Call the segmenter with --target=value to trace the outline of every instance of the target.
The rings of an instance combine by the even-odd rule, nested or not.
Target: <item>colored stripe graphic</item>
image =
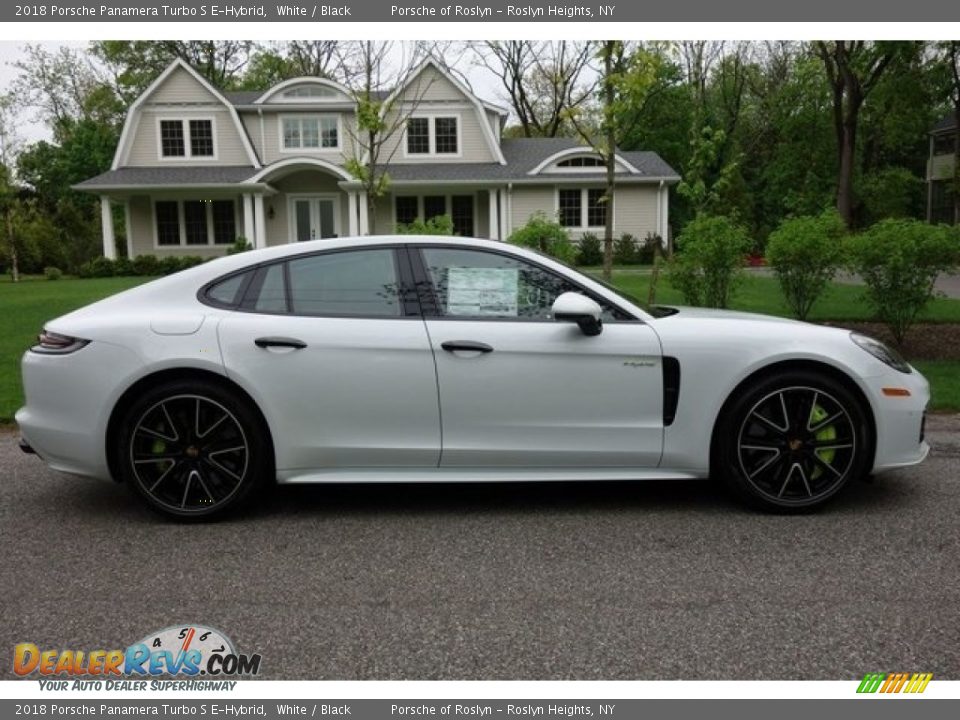
[[[884,694],[907,693],[914,694],[923,693],[933,676],[932,673],[866,673],[863,678],[856,692],[867,694],[878,692]]]

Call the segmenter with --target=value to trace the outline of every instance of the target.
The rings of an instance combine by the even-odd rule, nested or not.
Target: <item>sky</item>
[[[456,65],[457,69],[466,77],[475,92],[483,99],[506,106],[505,99],[499,91],[499,81],[489,72],[471,62],[468,53],[464,53]],[[0,93],[7,92],[11,87],[18,73],[13,64],[24,56],[23,48],[26,43],[13,41],[0,41]],[[50,130],[42,122],[37,122],[35,111],[25,106],[20,113],[21,121],[19,128],[20,134],[26,143],[50,139],[51,135]],[[66,46],[83,49],[89,44],[85,41],[67,42],[52,42],[30,41],[31,45],[40,45],[53,51],[60,47]]]

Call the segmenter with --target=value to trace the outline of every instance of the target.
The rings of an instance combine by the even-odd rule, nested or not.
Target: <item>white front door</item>
[[[291,242],[301,242],[310,240],[335,237],[339,237],[339,202],[337,196],[296,196],[291,198]]]

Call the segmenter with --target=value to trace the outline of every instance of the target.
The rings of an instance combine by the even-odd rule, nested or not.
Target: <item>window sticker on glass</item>
[[[447,282],[447,314],[459,316],[485,316],[516,317],[518,313],[519,272],[516,268],[503,269],[493,268],[449,268]]]

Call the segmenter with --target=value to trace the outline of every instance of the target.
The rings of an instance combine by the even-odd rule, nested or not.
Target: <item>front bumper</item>
[[[873,472],[877,473],[889,470],[918,464],[927,457],[930,448],[924,437],[926,409],[930,398],[929,385],[925,378],[915,369],[909,375],[890,369],[882,374],[869,380],[877,434],[877,442]],[[891,396],[883,391],[891,388],[899,388],[909,391],[909,396]]]

